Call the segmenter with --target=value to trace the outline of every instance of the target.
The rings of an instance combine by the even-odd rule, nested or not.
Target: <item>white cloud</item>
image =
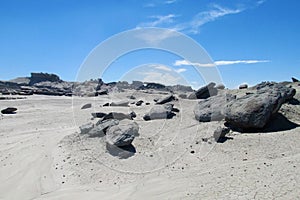
[[[264,63],[271,62],[268,60],[240,60],[226,61],[223,60],[219,61],[215,61],[215,64],[218,66],[226,65],[241,64],[249,64]]]
[[[194,15],[193,19],[184,26],[184,24],[181,28],[185,29],[189,32],[195,34],[199,33],[199,28],[205,24],[216,20],[224,16],[232,14],[236,14],[241,12],[244,10],[240,9],[231,9],[219,6],[220,5],[214,4],[212,9],[208,11],[204,11],[199,13],[195,16]]]
[[[163,3],[166,4],[172,4],[176,2],[178,0],[167,0]]]
[[[150,67],[154,67],[156,69],[166,71],[172,71],[172,69],[166,66],[162,65],[154,65]]]
[[[180,73],[187,71],[187,69],[185,68],[178,68],[180,69],[176,69],[175,72]]]
[[[171,30],[167,30],[157,29],[159,30],[154,29],[152,30],[148,30],[140,33],[136,35],[136,37],[143,40],[147,43],[151,45],[157,45],[164,40],[172,37],[176,37],[180,35],[178,33]]]
[[[198,63],[192,62],[185,60],[176,60],[174,64],[172,65],[177,66],[190,66],[190,65],[202,67],[212,67],[216,65],[213,63]]]
[[[169,14],[167,15],[160,15],[150,16],[149,18],[153,19],[153,21],[149,22],[142,23],[137,26],[138,27],[154,27],[165,24],[169,24],[174,22],[174,18],[177,16],[173,14]]]
[[[206,67],[221,66],[225,65],[242,64],[249,64],[264,63],[271,62],[268,60],[235,60],[227,61],[223,60],[219,61],[215,61],[214,63],[196,63],[185,60],[176,60],[174,64],[172,65],[177,66],[190,66],[190,65],[202,67]]]

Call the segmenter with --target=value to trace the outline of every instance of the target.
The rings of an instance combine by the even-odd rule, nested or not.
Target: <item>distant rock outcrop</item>
[[[293,82],[299,82],[299,80],[293,77],[291,78]]]
[[[31,85],[31,86],[37,83],[49,81],[50,82],[61,82],[63,81],[59,78],[60,77],[54,74],[42,73],[31,73],[31,75],[29,85]]]

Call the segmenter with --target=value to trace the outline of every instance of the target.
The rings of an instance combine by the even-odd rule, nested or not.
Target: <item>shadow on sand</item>
[[[136,153],[136,150],[134,146],[132,145],[125,146],[123,147],[119,147],[114,145],[106,144],[106,148],[109,154],[111,154],[113,156],[117,157],[121,159],[126,159],[132,156]]]

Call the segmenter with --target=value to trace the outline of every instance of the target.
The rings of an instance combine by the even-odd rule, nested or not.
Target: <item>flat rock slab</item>
[[[17,110],[18,109],[13,107],[9,107],[0,111],[2,112],[0,113],[5,114],[15,114]]]
[[[110,145],[114,145],[120,147],[131,145],[131,144],[134,139],[137,134],[138,136],[139,126],[135,123],[129,123],[131,124],[121,125],[116,125],[109,128],[106,133],[106,142]]]

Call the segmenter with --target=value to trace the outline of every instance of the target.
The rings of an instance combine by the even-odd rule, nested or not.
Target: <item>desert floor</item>
[[[153,104],[153,99],[163,95],[138,92],[125,92],[103,97],[67,97],[29,96],[25,99],[13,100],[1,100],[0,105],[2,109],[10,106],[19,108],[17,113],[12,115],[1,115],[0,123],[0,199],[20,199],[24,200],[35,199],[182,199],[300,199],[300,130],[299,105],[283,105],[278,116],[272,120],[272,127],[262,133],[241,133],[230,131],[227,140],[222,143],[216,143],[212,138],[205,142],[201,139],[210,137],[214,131],[222,122],[199,123],[194,119],[193,108],[197,101],[181,99],[174,105],[181,110],[173,119],[146,121],[142,119],[143,114],[150,109]],[[101,111],[107,112],[112,110],[127,113],[134,111],[138,114],[135,120],[140,126],[139,136],[133,142],[136,151],[134,155],[125,155],[121,158],[112,155],[108,152],[103,138],[89,138],[79,134],[79,126],[90,121],[94,122],[98,119],[91,119],[91,112]],[[129,94],[152,104],[139,107],[132,105],[128,107],[100,107],[105,103],[115,100],[126,99]],[[92,103],[92,108],[81,110],[81,106],[87,103]]]

